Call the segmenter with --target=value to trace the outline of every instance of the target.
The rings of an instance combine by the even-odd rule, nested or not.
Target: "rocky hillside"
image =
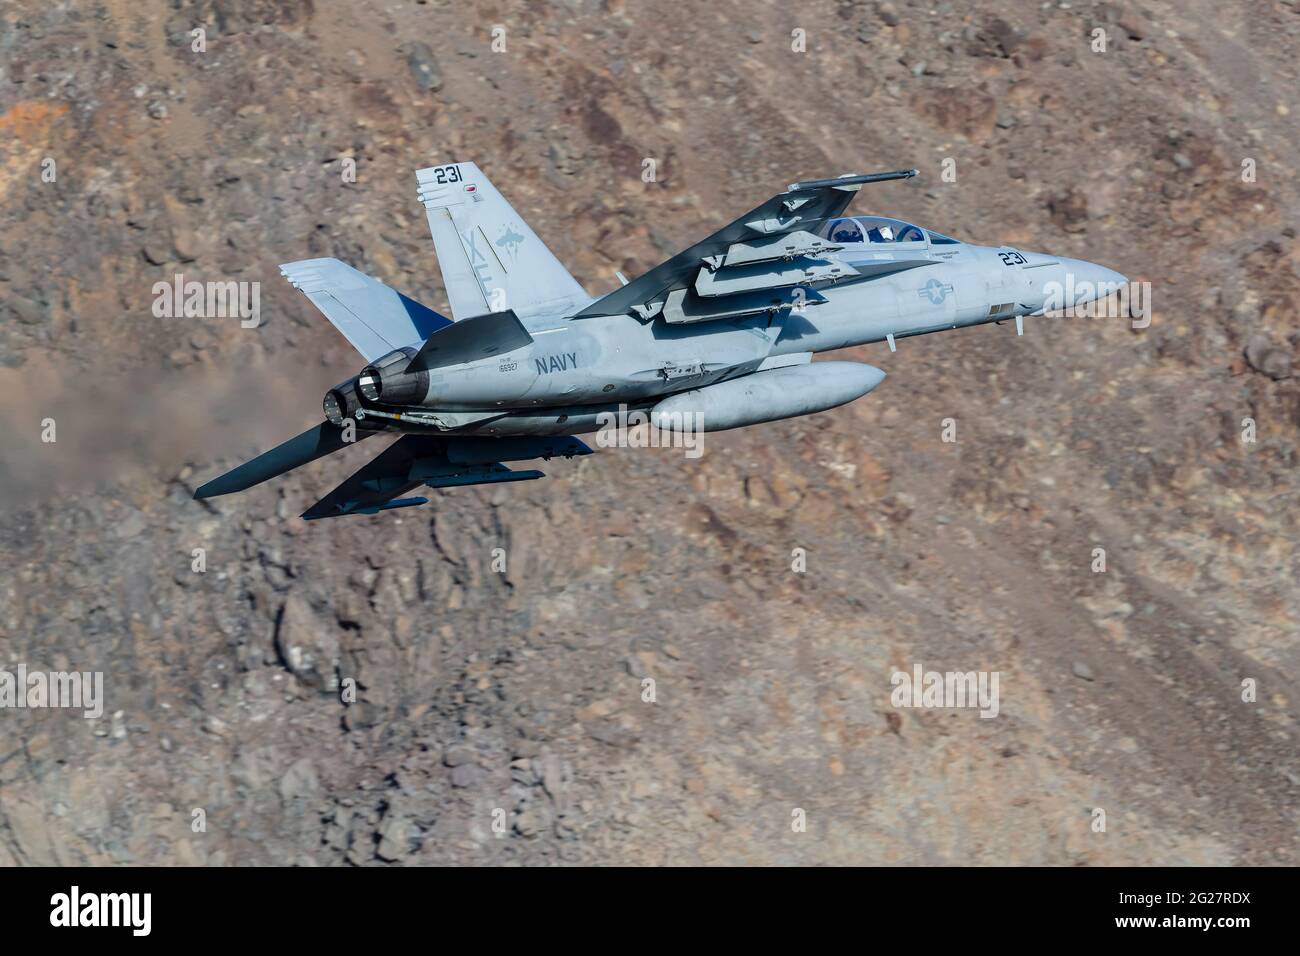
[[[1296,70],[1300,17],[1295,0],[818,2],[799,6],[620,0],[358,3],[265,0],[18,2],[0,11],[0,668],[103,671],[106,709],[97,721],[66,710],[0,709],[0,863],[393,865],[534,863],[1287,864],[1300,863],[1297,742],[1300,392]],[[358,357],[276,268],[290,259],[335,255],[438,309],[446,306],[412,171],[450,160],[475,160],[593,294],[642,271],[798,179],[917,166],[918,179],[866,188],[853,208],[905,217],[961,238],[1090,259],[1152,284],[1155,319],[1143,330],[1117,319],[1030,319],[1024,337],[992,325],[853,351],[890,374],[869,398],[823,415],[710,436],[698,461],[671,449],[613,450],[550,466],[543,482],[434,492],[424,509],[306,524],[295,516],[377,449],[352,450],[236,497],[191,501],[196,484],[319,420],[322,390],[355,371]],[[914,667],[1000,673],[1001,713],[893,708],[890,676]],[[260,283],[261,323],[155,316],[153,288],[176,276]]]

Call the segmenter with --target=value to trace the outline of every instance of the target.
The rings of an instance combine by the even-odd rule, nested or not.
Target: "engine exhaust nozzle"
[[[323,408],[326,419],[332,424],[341,427],[348,419],[352,419],[361,404],[357,394],[356,380],[349,380],[334,387],[327,392],[323,401]]]
[[[362,398],[369,402],[391,405],[418,405],[426,398],[429,384],[429,375],[428,371],[406,372],[417,350],[409,347],[389,353],[364,368],[357,379],[357,388]]]

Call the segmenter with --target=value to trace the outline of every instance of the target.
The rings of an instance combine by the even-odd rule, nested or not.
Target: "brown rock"
[[[1256,334],[1251,336],[1243,353],[1250,367],[1276,381],[1291,377],[1292,357],[1289,351],[1274,344],[1266,335]]]

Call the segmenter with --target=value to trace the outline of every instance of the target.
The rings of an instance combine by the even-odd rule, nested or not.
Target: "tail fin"
[[[309,299],[369,362],[397,349],[423,342],[436,330],[451,325],[449,320],[379,281],[333,258],[321,258],[281,264],[281,271],[294,287],[300,289]]]
[[[459,320],[471,316],[510,309],[523,316],[544,311],[580,308],[592,300],[473,162],[425,168],[417,171],[418,195],[425,208],[454,319]]]

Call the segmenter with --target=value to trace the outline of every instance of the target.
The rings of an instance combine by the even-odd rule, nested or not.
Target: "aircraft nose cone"
[[[1075,290],[1081,290],[1081,294],[1086,297],[1075,301],[1088,301],[1099,296],[1095,294],[1091,296],[1086,295],[1090,287],[1095,293],[1099,289],[1103,290],[1102,295],[1115,291],[1127,283],[1126,277],[1119,272],[1089,261],[1072,259],[1062,259],[1061,263],[1064,268],[1065,279],[1072,279]]]
[[[1058,264],[1050,270],[1050,278],[1043,287],[1044,307],[1047,312],[1066,310],[1116,295],[1127,286],[1128,280],[1123,274],[1096,263],[1083,260],[1059,258]]]
[[[1081,266],[1086,267],[1087,277],[1096,287],[1113,291],[1120,289],[1128,283],[1127,277],[1115,270],[1090,262],[1081,262]]]

